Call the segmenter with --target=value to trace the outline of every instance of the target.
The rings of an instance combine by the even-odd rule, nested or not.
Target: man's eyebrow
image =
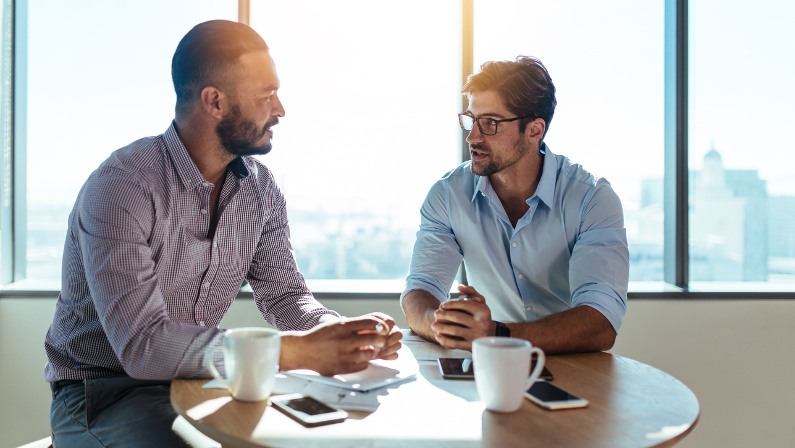
[[[471,115],[476,118],[493,118],[500,119],[505,118],[505,116],[501,114],[492,112],[487,112],[478,116],[474,116],[476,115],[471,112],[471,110],[467,109],[466,113],[467,113]]]

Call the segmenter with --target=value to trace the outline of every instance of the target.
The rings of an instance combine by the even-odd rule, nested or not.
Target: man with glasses
[[[473,339],[488,336],[508,336],[527,339],[548,353],[599,351],[612,347],[625,314],[628,278],[628,249],[621,202],[606,179],[595,177],[563,156],[552,153],[544,142],[556,106],[555,87],[544,65],[536,58],[519,56],[515,61],[484,62],[480,72],[470,76],[462,90],[470,102],[466,112],[459,114],[459,124],[467,134],[471,159],[449,172],[431,188],[421,209],[421,222],[401,303],[410,327],[421,336],[449,348],[471,349]],[[468,285],[459,285],[460,298],[450,298],[449,292],[462,261]]]

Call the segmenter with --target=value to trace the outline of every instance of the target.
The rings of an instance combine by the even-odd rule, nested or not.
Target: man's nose
[[[278,96],[279,95],[274,95],[274,97],[275,103],[270,115],[274,115],[280,117],[284,117],[285,115],[285,110],[283,104]]]
[[[471,131],[469,131],[468,136],[467,134],[466,140],[469,144],[475,141],[482,141],[483,139],[483,135],[478,126],[477,122],[476,122],[474,123],[473,123]]]

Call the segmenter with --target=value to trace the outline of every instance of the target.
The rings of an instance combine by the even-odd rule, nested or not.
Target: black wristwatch
[[[494,320],[496,327],[496,331],[495,336],[500,337],[510,337],[511,335],[509,327],[504,323],[499,321]]]

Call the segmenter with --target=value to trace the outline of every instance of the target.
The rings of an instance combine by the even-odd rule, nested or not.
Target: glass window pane
[[[732,287],[731,282],[746,282],[741,288],[748,289],[748,282],[762,282],[758,286],[766,289],[791,288],[795,279],[795,177],[788,161],[792,160],[791,129],[795,116],[793,109],[795,102],[795,59],[789,56],[795,43],[795,31],[790,24],[795,11],[795,3],[765,0],[752,6],[738,1],[705,0],[690,3],[689,98],[690,229],[689,233],[691,289]]]
[[[99,0],[42,0],[29,3],[29,7],[27,194],[28,217],[27,242],[27,276],[40,287],[59,287],[61,257],[68,215],[79,189],[89,174],[114,150],[142,137],[163,133],[172,121],[175,99],[170,73],[171,58],[180,39],[196,23],[215,18],[237,20],[237,0],[192,0],[190,9],[181,2],[164,2],[157,0],[110,2]]]
[[[518,54],[536,56],[545,64],[556,86],[558,104],[546,140],[552,152],[564,155],[593,173],[608,179],[622,200],[630,249],[630,281],[663,281],[663,232],[662,181],[663,177],[664,3],[617,0],[598,2],[583,0],[559,2],[516,0],[475,1],[475,66],[487,60],[514,59]]]
[[[413,0],[398,2],[365,2],[352,0],[329,2],[305,1],[251,3],[251,24],[268,42],[281,82],[280,96],[287,113],[275,129],[273,151],[260,159],[273,171],[287,200],[293,244],[300,268],[314,289],[333,289],[337,279],[373,280],[390,291],[399,291],[406,274],[419,221],[419,209],[432,183],[458,163],[460,129],[456,118],[460,101],[460,2]],[[349,282],[343,287],[349,291],[357,287]]]

